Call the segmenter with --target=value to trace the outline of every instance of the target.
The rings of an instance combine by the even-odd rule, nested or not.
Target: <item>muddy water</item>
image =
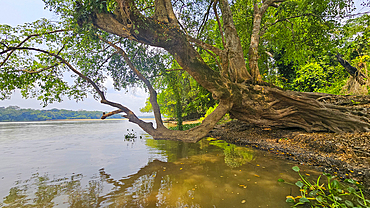
[[[179,142],[154,140],[134,125],[125,120],[90,120],[86,121],[64,121],[0,123],[0,207],[212,207],[280,207],[290,207],[285,201],[286,195],[297,192],[296,187],[276,182],[280,178],[294,182],[299,178],[291,169],[295,164],[277,159],[268,153],[237,146],[209,138],[194,144],[187,144]]]

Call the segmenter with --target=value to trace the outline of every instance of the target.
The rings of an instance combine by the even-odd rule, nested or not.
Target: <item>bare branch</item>
[[[225,41],[223,32],[221,24],[217,11],[217,6],[218,0],[214,0],[213,9],[215,14],[219,29],[222,39],[222,42],[225,49],[226,47],[226,43]]]
[[[204,16],[203,19],[203,20],[198,30],[197,35],[198,33],[197,37],[199,37],[199,36],[202,32],[204,28],[204,26],[205,26],[208,19],[208,18],[210,11],[210,10],[212,7],[213,2],[211,0],[211,2],[208,7],[207,11]]]
[[[102,119],[106,119],[108,117],[112,116],[116,114],[122,113],[124,111],[120,109],[119,110],[111,111],[113,112],[105,113],[103,111],[103,114],[101,118]]]
[[[64,48],[65,48],[66,44],[64,44],[61,49],[57,52],[57,55],[59,55]]]
[[[267,51],[264,52],[271,58],[274,58],[274,55],[271,53]]]
[[[8,48],[8,45],[4,44],[6,43],[0,42],[0,44],[7,48]]]

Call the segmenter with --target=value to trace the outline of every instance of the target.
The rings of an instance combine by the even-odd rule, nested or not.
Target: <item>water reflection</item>
[[[208,145],[213,145],[221,148],[224,150],[224,154],[225,158],[224,159],[226,164],[230,167],[235,168],[247,163],[248,162],[252,161],[254,158],[254,152],[252,149],[244,147],[237,146],[233,144],[230,144],[222,140],[216,140],[212,138],[208,138],[207,141],[212,141],[208,143],[210,144]]]
[[[60,178],[51,180],[48,175],[40,176],[38,174],[34,174],[31,178],[25,181],[18,181],[16,186],[10,189],[9,195],[5,197],[2,206],[7,208],[18,207],[55,207],[62,198],[64,198],[68,201],[63,203],[68,203],[70,207],[96,207],[99,202],[99,195],[102,191],[103,186],[102,180],[91,180],[86,188],[82,188],[81,183],[82,175],[80,174],[71,176],[70,178]]]
[[[290,193],[290,187],[277,183],[277,174],[273,170],[277,166],[267,157],[260,157],[252,150],[244,147],[240,147],[218,140],[207,138],[195,144],[147,139],[145,145],[167,158],[166,162],[154,159],[134,174],[117,179],[111,175],[108,170],[100,169],[96,177],[91,178],[85,186],[82,181],[84,177],[81,173],[68,177],[53,179],[47,175],[34,174],[30,179],[23,181],[18,181],[15,186],[11,188],[8,195],[4,199],[2,207],[127,207],[266,207],[289,207],[285,202],[285,196]],[[257,158],[263,165],[255,164]],[[287,171],[289,166],[285,165]]]

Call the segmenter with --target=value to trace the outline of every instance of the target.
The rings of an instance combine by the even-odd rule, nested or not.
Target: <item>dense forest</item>
[[[28,109],[22,109],[17,106],[11,106],[7,107],[0,107],[0,121],[42,121],[46,120],[69,119],[100,119],[104,112],[98,111],[89,111],[81,110],[77,111],[61,109],[42,110]],[[123,118],[118,114],[109,118]]]

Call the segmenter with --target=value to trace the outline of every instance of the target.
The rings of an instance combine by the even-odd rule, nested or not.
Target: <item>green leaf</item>
[[[331,183],[331,186],[334,188],[338,189],[340,186],[339,182],[337,180],[333,180]]]
[[[352,184],[356,184],[356,181],[352,179],[347,179],[344,181]]]
[[[290,198],[287,198],[286,201],[288,203],[294,203],[295,202],[294,199]]]
[[[309,195],[309,196],[313,197],[316,196],[319,191],[320,190],[314,190],[310,192]]]
[[[299,199],[300,202],[305,203],[309,203],[310,201],[306,198],[303,197]]]
[[[286,182],[282,179],[278,179],[278,182]]]
[[[317,196],[316,198],[316,202],[317,201],[320,203],[324,202],[323,197],[321,196]]]
[[[294,166],[293,168],[292,166],[293,171],[298,172],[300,171],[300,168],[298,166]]]
[[[300,188],[302,188],[304,185],[304,183],[300,181],[297,181],[295,184]]]
[[[352,194],[356,192],[356,190],[352,187],[348,187],[347,190],[350,191],[348,192]]]
[[[349,207],[354,207],[354,205],[351,201],[345,200],[345,204]]]

